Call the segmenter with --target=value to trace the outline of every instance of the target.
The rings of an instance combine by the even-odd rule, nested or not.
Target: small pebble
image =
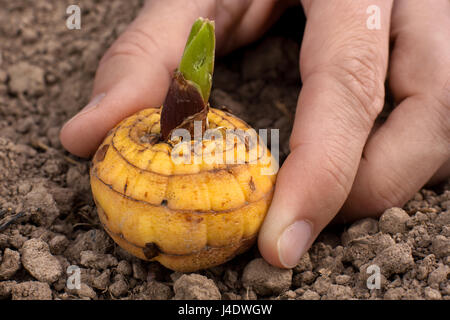
[[[118,262],[116,258],[110,254],[107,254],[97,253],[93,251],[87,250],[89,251],[82,251],[80,254],[80,262],[83,266],[95,269],[104,270],[110,267],[112,267],[117,266]]]
[[[97,295],[95,291],[88,285],[85,283],[81,283],[79,289],[67,289],[67,292],[73,294],[75,294],[82,299],[93,299],[97,297]]]
[[[326,300],[348,300],[353,298],[353,291],[350,287],[341,285],[331,284],[329,288],[325,297]]]
[[[259,295],[279,294],[282,292],[287,290],[291,286],[293,271],[290,269],[281,269],[268,264],[264,259],[260,258],[251,261],[244,269],[242,277],[243,286],[251,288]]]
[[[58,280],[63,271],[58,259],[51,254],[47,243],[39,239],[31,239],[25,242],[21,250],[22,263],[24,267],[33,277],[42,282],[52,283]]]
[[[336,276],[335,280],[336,284],[343,285],[348,284],[350,282],[351,278],[349,275],[339,275],[337,276]]]
[[[18,251],[12,250],[8,248],[6,248],[3,254],[3,258],[0,264],[0,280],[4,280],[8,279],[14,275],[20,268],[21,267],[20,254]]]
[[[391,276],[393,274],[400,274],[405,272],[414,266],[414,260],[412,254],[411,248],[406,244],[396,244],[392,246],[385,249],[376,256],[372,263],[380,267],[381,273],[387,277]]]
[[[387,233],[391,234],[402,233],[406,232],[407,230],[406,222],[410,219],[409,215],[401,208],[394,207],[384,211],[384,212],[380,218],[379,223],[379,228],[381,232]]]
[[[445,257],[450,255],[450,238],[442,235],[437,235],[432,241],[432,249],[434,253],[437,257]]]
[[[132,275],[133,271],[132,267],[129,262],[125,260],[121,260],[118,264],[116,269],[118,273],[119,273],[125,276],[129,276]]]
[[[402,288],[400,287],[398,288],[392,288],[387,290],[384,295],[384,299],[387,300],[399,300],[404,296],[405,292],[406,291]]]
[[[320,296],[317,292],[307,289],[304,293],[300,298],[300,300],[320,300]]]
[[[12,296],[12,300],[52,300],[52,292],[48,283],[41,282],[35,281],[26,281],[13,286],[11,292]]]
[[[174,300],[217,300],[221,299],[221,295],[216,285],[213,280],[209,279],[204,276],[196,274],[184,274],[175,282],[173,287],[175,294]]]
[[[293,268],[294,272],[299,273],[303,272],[304,271],[311,271],[313,267],[310,257],[309,253],[307,251],[301,258],[296,266]]]
[[[133,276],[135,279],[145,281],[147,278],[147,272],[140,261],[133,261],[132,265],[133,275]]]
[[[36,97],[40,96],[44,93],[45,89],[45,82],[44,75],[45,73],[43,69],[37,66],[29,64],[28,62],[20,62],[15,64],[8,68],[8,72],[10,80],[9,83],[9,90],[14,94],[26,94],[32,97]]]
[[[170,287],[160,282],[156,281],[152,281],[147,284],[146,289],[146,293],[149,299],[154,300],[167,300],[172,298],[173,297],[173,293]]]
[[[347,230],[342,233],[341,240],[344,245],[348,246],[352,240],[369,235],[374,234],[378,231],[378,222],[374,219],[370,218],[367,218],[354,222]]]
[[[122,279],[120,279],[109,286],[109,290],[113,296],[118,297],[125,295],[128,291],[128,286],[126,282]]]
[[[442,296],[440,292],[439,291],[429,287],[426,287],[424,291],[425,298],[428,300],[441,300],[442,298]]]
[[[437,286],[441,283],[447,280],[448,275],[450,272],[450,267],[445,265],[440,265],[440,266],[430,273],[428,277],[428,284],[431,286],[435,285],[436,286]]]
[[[49,247],[52,254],[57,255],[61,255],[66,249],[69,243],[69,241],[65,235],[55,235],[49,242]]]
[[[331,285],[331,281],[328,277],[324,276],[320,276],[322,277],[317,278],[313,285],[312,286],[314,290],[315,291],[319,294],[321,295],[325,295],[328,291]]]

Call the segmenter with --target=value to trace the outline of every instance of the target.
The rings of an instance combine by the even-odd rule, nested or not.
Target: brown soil
[[[0,230],[0,299],[260,299],[450,299],[450,182],[433,190],[422,190],[402,209],[396,208],[387,210],[380,220],[364,219],[351,225],[326,230],[293,270],[282,270],[271,267],[261,259],[256,248],[219,267],[187,275],[168,270],[156,263],[144,262],[132,257],[115,245],[100,227],[90,191],[88,176],[88,162],[68,155],[62,148],[58,138],[60,126],[87,102],[98,60],[106,49],[137,13],[142,1],[80,1],[83,16],[81,32],[68,30],[65,25],[65,10],[71,1],[17,1],[2,1],[0,16],[0,41],[2,48],[0,58],[0,226],[11,223]],[[261,41],[235,53],[218,63],[215,73],[215,88],[212,94],[213,105],[225,105],[256,128],[280,128],[282,160],[288,152],[288,139],[300,83],[297,69],[300,33],[287,32],[287,23],[298,23],[299,11],[293,10]],[[366,285],[367,269],[373,262],[382,268],[381,288],[369,290]],[[66,288],[67,267],[73,264],[80,266],[82,284],[79,290]]]

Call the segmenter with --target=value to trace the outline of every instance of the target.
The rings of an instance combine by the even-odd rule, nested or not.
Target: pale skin
[[[336,217],[348,221],[368,216],[377,216],[389,207],[402,205],[427,183],[435,183],[450,176],[450,2],[446,0],[302,0],[307,22],[300,54],[300,72],[303,86],[299,95],[293,129],[290,140],[291,152],[279,171],[273,201],[259,235],[258,243],[261,254],[270,263],[279,267],[292,267],[311,245],[322,229]],[[65,124],[61,132],[61,142],[73,154],[84,157],[92,155],[108,131],[121,120],[144,107],[161,105],[167,92],[172,72],[178,65],[192,23],[200,16],[216,21],[217,51],[219,56],[259,38],[289,5],[296,5],[297,1],[253,0],[149,0],[135,20],[104,55],[97,70],[92,97],[101,97]],[[383,108],[386,76],[397,106],[381,126],[374,126],[374,121]],[[380,8],[381,29],[368,30],[366,8],[375,4]]]

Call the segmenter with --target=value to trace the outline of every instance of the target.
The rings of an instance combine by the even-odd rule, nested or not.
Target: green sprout
[[[199,18],[194,23],[187,41],[185,49],[178,69],[186,80],[190,82],[200,91],[206,105],[210,95],[212,83],[212,78],[214,67],[215,43],[215,27],[214,22],[203,18]]]

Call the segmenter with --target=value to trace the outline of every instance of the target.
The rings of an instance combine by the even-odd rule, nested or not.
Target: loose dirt
[[[64,151],[58,139],[60,126],[87,103],[98,61],[106,49],[136,15],[143,1],[79,1],[82,9],[82,30],[67,30],[65,10],[71,1],[2,1],[0,15],[0,168],[0,261],[0,299],[315,299],[450,299],[450,182],[434,188],[421,190],[402,208],[393,208],[386,211],[379,220],[363,219],[352,224],[325,230],[309,251],[293,270],[281,270],[268,265],[260,256],[256,248],[223,265],[196,273],[184,274],[168,270],[158,264],[138,260],[116,246],[100,227],[90,191],[88,174],[89,162],[73,157]],[[262,40],[219,61],[215,71],[212,105],[224,105],[256,128],[280,128],[280,151],[282,161],[289,152],[288,140],[300,84],[298,72],[298,56],[301,33],[288,30],[287,25],[298,24],[300,12],[294,10],[286,15]],[[81,267],[81,288],[69,289],[66,284],[70,264]],[[379,266],[381,272],[379,289],[368,289],[374,263]]]

